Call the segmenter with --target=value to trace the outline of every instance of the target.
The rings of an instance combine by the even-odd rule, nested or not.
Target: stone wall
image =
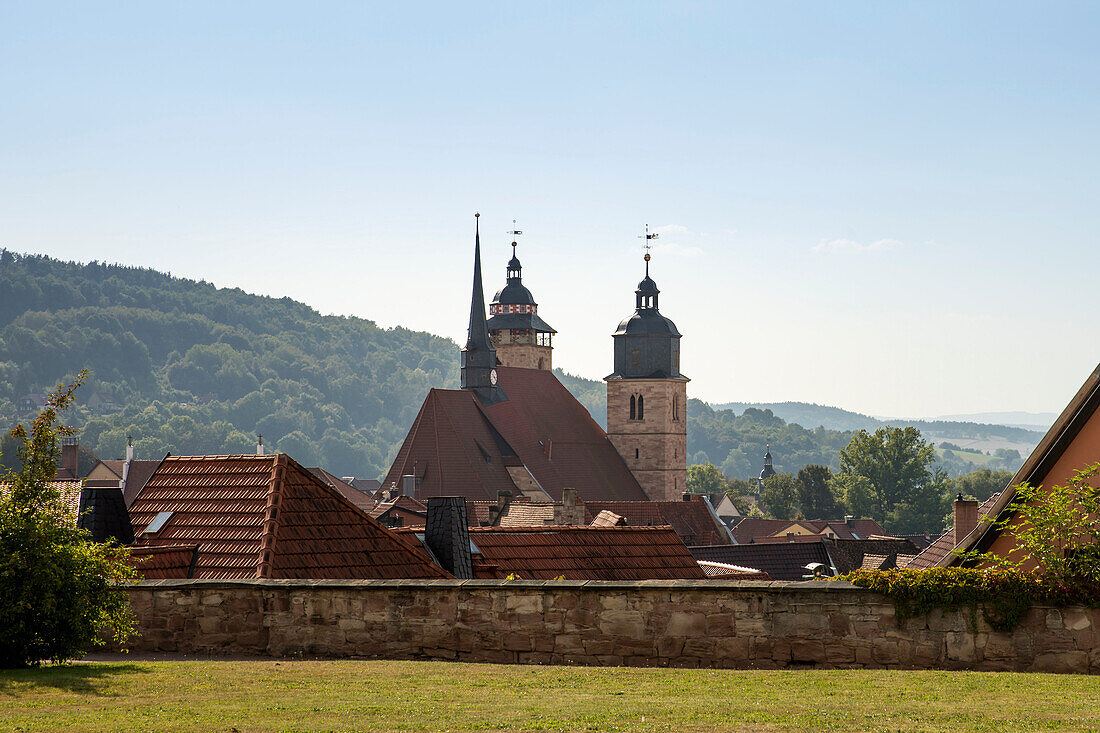
[[[892,602],[881,595],[840,582],[790,583],[740,583],[705,581],[585,582],[569,581],[242,581],[168,580],[135,583],[128,588],[139,619],[139,634],[128,644],[132,651],[388,658],[601,665],[773,668],[930,668],[1100,673],[1100,609],[1033,608],[1014,633],[995,633],[979,618],[977,632],[971,629],[969,612],[933,613],[897,626]]]

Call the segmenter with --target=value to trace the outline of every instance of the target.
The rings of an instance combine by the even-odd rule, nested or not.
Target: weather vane
[[[649,251],[652,249],[651,240],[656,240],[659,236],[658,232],[650,233],[648,226],[646,223],[645,228],[645,235],[640,235],[637,237],[645,240],[644,247],[646,251],[645,259],[648,263],[650,259]]]
[[[515,238],[523,234],[523,231],[518,229],[516,225],[516,219],[513,219],[513,229],[508,232],[513,238],[512,244],[514,252],[517,246],[517,242]]]

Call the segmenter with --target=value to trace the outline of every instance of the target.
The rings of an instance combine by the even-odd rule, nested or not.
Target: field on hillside
[[[247,661],[126,661],[0,672],[0,730],[23,731],[381,731],[650,731],[869,730],[914,731],[1100,730],[1100,680],[1090,677],[993,673],[864,671],[743,671],[506,666],[428,662],[253,660]]]

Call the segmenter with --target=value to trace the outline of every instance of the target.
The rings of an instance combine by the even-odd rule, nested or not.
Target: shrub
[[[59,455],[59,438],[75,431],[58,423],[58,414],[71,407],[74,390],[85,380],[85,372],[70,386],[59,386],[33,423],[29,434],[21,424],[11,434],[20,441],[19,456],[23,465],[21,472],[7,471],[0,482],[0,607],[0,667],[34,666],[44,659],[61,662],[81,655],[101,642],[105,632],[120,641],[134,628],[133,616],[126,593],[116,583],[135,576],[127,561],[128,549],[115,545],[91,543],[85,531],[77,529],[58,489],[51,485]]]

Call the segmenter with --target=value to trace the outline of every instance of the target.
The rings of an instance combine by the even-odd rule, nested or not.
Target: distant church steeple
[[[461,369],[460,384],[462,388],[474,391],[483,403],[490,404],[507,399],[502,388],[497,384],[496,364],[497,364],[496,352],[490,341],[485,312],[480,256],[479,214],[475,214],[475,261],[467,343],[461,353]]]
[[[507,264],[506,286],[497,292],[489,306],[490,318],[488,324],[489,334],[500,364],[504,366],[548,370],[552,370],[552,336],[557,332],[538,315],[538,306],[531,293],[522,283],[522,267],[516,252],[517,243],[514,239],[511,244],[513,251],[511,260]],[[514,228],[510,233],[514,236],[522,234],[520,230]]]
[[[775,475],[775,472],[772,461],[772,456],[770,452],[770,444],[767,444],[766,451],[764,457],[764,466],[759,476],[759,480],[761,484],[769,477]]]

